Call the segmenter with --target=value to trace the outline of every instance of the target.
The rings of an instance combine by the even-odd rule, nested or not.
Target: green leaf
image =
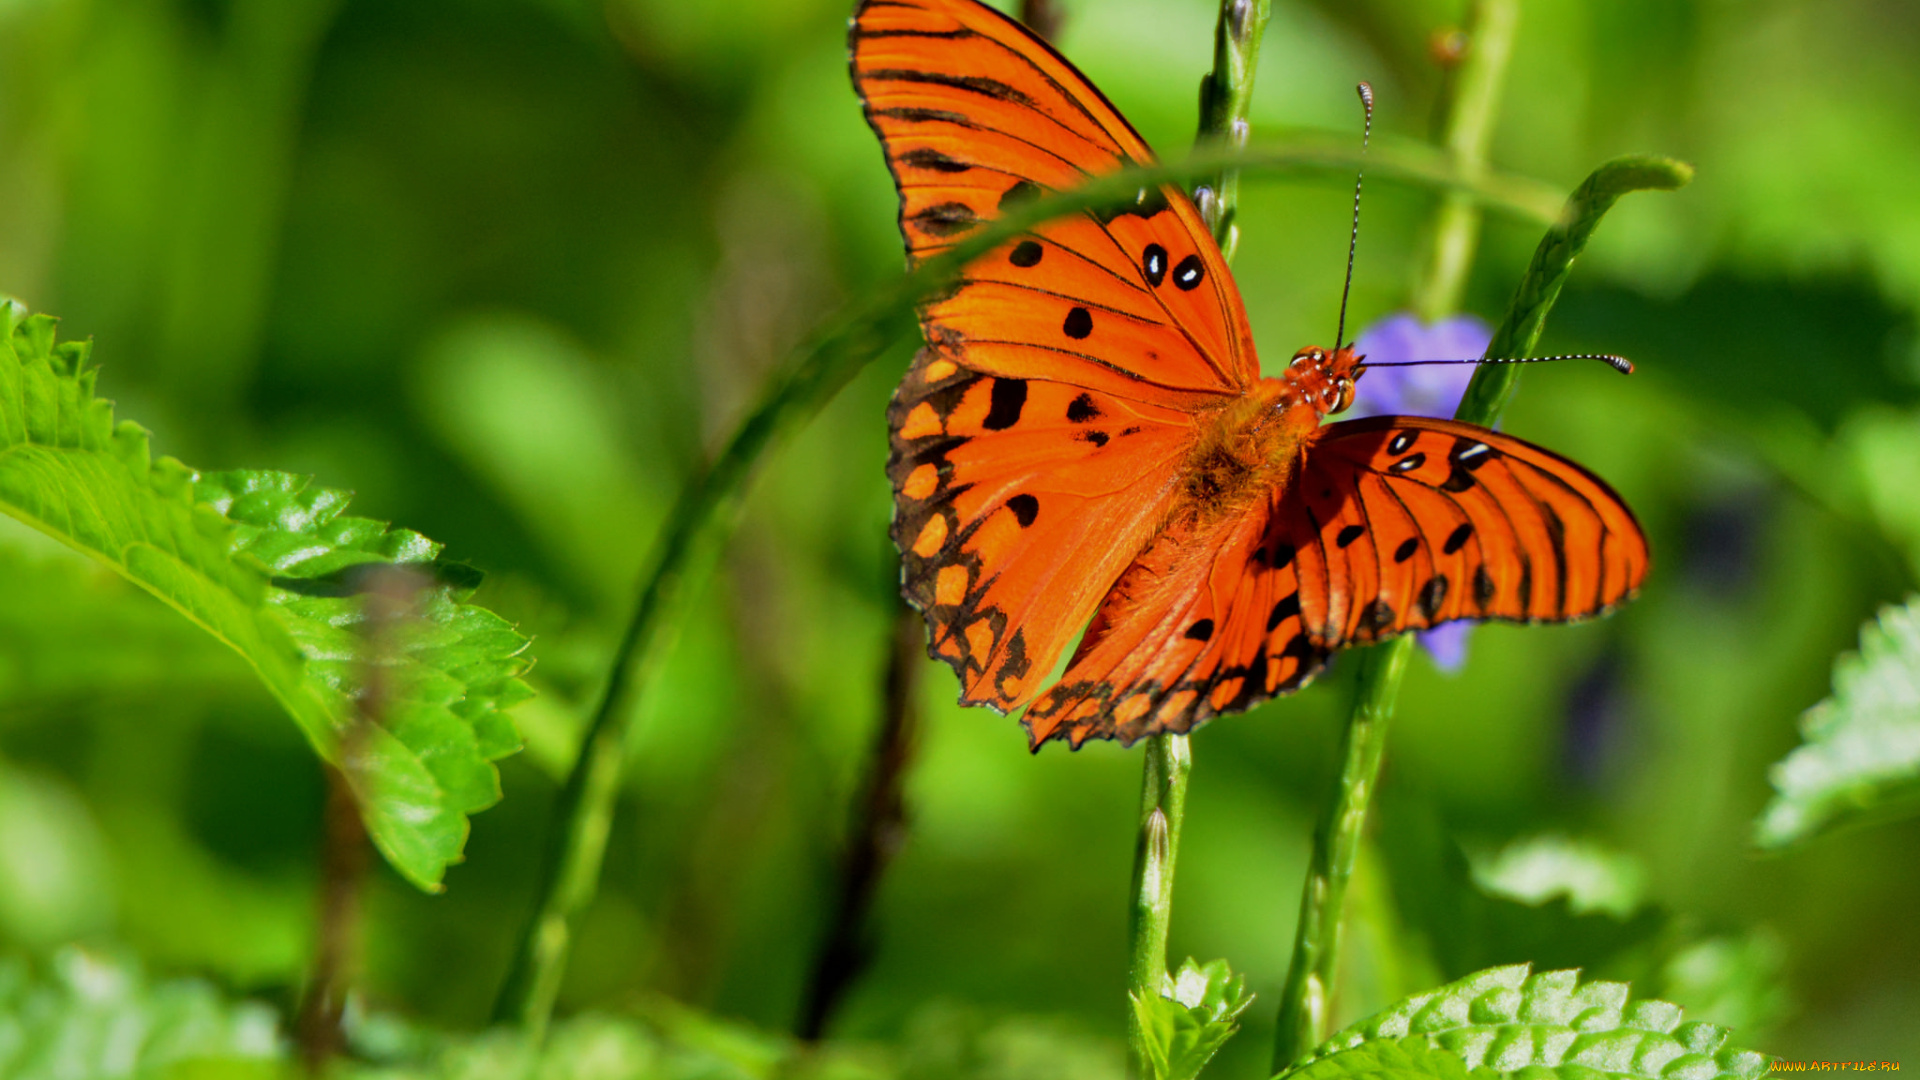
[[[1244,977],[1233,974],[1223,959],[1200,965],[1189,957],[1172,978],[1168,995],[1130,994],[1142,1037],[1144,1056],[1151,1080],[1192,1080],[1238,1029],[1237,1019],[1254,998],[1246,991]]]
[[[1842,655],[1834,665],[1833,694],[1805,712],[1800,721],[1804,743],[1771,769],[1771,778],[1777,793],[1756,824],[1756,842],[1764,848],[1779,849],[1848,824],[1910,814],[1920,807],[1920,595],[1900,606],[1883,608],[1876,621],[1863,625],[1859,652]]]
[[[1771,1067],[1765,1054],[1727,1046],[1727,1029],[1701,1021],[1684,1022],[1679,1007],[1657,1000],[1630,1001],[1626,983],[1579,982],[1576,970],[1552,971],[1530,976],[1528,964],[1490,969],[1409,999],[1337,1034],[1284,1074],[1290,1080],[1318,1080],[1374,1074],[1454,1080],[1470,1073],[1480,1076],[1519,1074],[1529,1080],[1759,1080]]]
[[[343,514],[349,497],[285,473],[240,471],[204,475],[170,458],[152,459],[145,430],[130,422],[115,423],[111,403],[95,397],[87,343],[54,343],[54,320],[6,303],[0,313],[0,510],[92,556],[169,604],[241,655],[322,756],[343,768],[358,794],[371,838],[395,868],[423,889],[438,890],[447,865],[461,857],[470,815],[500,798],[495,760],[518,749],[518,737],[502,710],[531,694],[523,681],[525,639],[499,616],[461,602],[475,581],[472,572],[436,562],[440,547],[416,533]],[[421,583],[409,614],[374,648],[364,595],[374,567],[405,568]]]
[[[271,1075],[271,1063],[284,1055],[274,1011],[261,1004],[223,1000],[212,987],[197,980],[148,981],[136,968],[75,948],[59,952],[42,972],[18,960],[0,961],[0,1074],[14,1080],[62,1080],[69,1077],[149,1077],[195,1075]],[[210,1069],[216,1063],[229,1067],[217,1074]],[[189,1071],[196,1062],[207,1071]]]
[[[1564,895],[1574,915],[1603,912],[1625,920],[1639,907],[1644,891],[1644,868],[1633,856],[1610,849],[1593,840],[1572,838],[1560,834],[1546,833],[1516,839],[1490,856],[1471,860],[1472,879],[1485,893],[1537,906]]]

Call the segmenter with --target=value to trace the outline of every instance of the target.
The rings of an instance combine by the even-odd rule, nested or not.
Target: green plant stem
[[[1222,0],[1216,31],[1214,66],[1201,82],[1198,145],[1218,145],[1244,150],[1250,139],[1249,117],[1260,43],[1270,15],[1270,0]],[[1239,169],[1225,167],[1194,191],[1195,202],[1212,230],[1224,259],[1230,262],[1237,248],[1238,232],[1236,223]]]
[[[1130,937],[1129,986],[1131,994],[1164,994],[1167,984],[1166,948],[1170,921],[1171,894],[1191,761],[1189,739],[1178,734],[1145,739],[1144,770],[1129,926]]]
[[[1129,931],[1129,995],[1135,999],[1168,992],[1167,955],[1173,882],[1192,758],[1187,735],[1170,733],[1146,739],[1138,835],[1132,879]],[[1201,81],[1197,147],[1244,151],[1250,135],[1249,113],[1260,42],[1270,14],[1269,0],[1222,0],[1217,24],[1214,67]],[[1237,245],[1236,214],[1240,169],[1225,165],[1194,189],[1195,202],[1220,247],[1223,259],[1231,261]],[[1127,1010],[1134,1075],[1148,1077],[1146,1042],[1138,1009]]]
[[[1275,1059],[1276,1071],[1319,1043],[1327,1035],[1342,927],[1343,903],[1362,838],[1366,817],[1384,754],[1386,729],[1393,713],[1399,682],[1411,650],[1412,638],[1404,637],[1360,653],[1359,693],[1341,743],[1341,775],[1317,823],[1300,909],[1293,960],[1282,993]]]
[[[1366,812],[1384,752],[1384,740],[1413,640],[1409,634],[1361,653],[1356,704],[1343,743],[1341,776],[1319,822],[1304,889],[1293,963],[1283,992],[1274,1063],[1277,1072],[1313,1049],[1327,1035],[1341,933],[1341,906],[1364,828]],[[1634,190],[1673,190],[1689,182],[1691,167],[1662,157],[1625,157],[1600,166],[1569,198],[1558,222],[1544,236],[1487,351],[1487,359],[1531,356],[1575,258],[1584,248],[1598,222],[1621,195]],[[1488,364],[1478,368],[1455,418],[1489,427],[1497,420],[1518,378],[1517,365]]]
[[[1480,176],[1486,172],[1487,148],[1497,114],[1504,72],[1510,58],[1518,19],[1518,0],[1476,0],[1468,20],[1468,52],[1452,75],[1452,92],[1441,140],[1444,152],[1462,176]],[[1443,193],[1435,217],[1428,261],[1413,297],[1414,312],[1424,321],[1433,322],[1457,310],[1478,243],[1482,211],[1476,201],[1452,191]]]
[[[1277,1071],[1317,1045],[1328,1035],[1344,920],[1344,902],[1385,750],[1387,733],[1413,640],[1407,635],[1361,653],[1355,703],[1342,737],[1341,773],[1318,818],[1297,920],[1295,946],[1280,1005],[1273,1064]],[[1442,141],[1450,165],[1463,178],[1486,175],[1486,154],[1518,15],[1518,0],[1474,0],[1466,56],[1453,75],[1452,94]],[[1431,322],[1457,307],[1473,257],[1481,223],[1480,208],[1474,200],[1446,190],[1435,217],[1432,253],[1413,301],[1418,317]]]
[[[756,465],[772,447],[818,409],[870,360],[913,331],[915,303],[947,282],[966,263],[1051,218],[1095,206],[1128,203],[1142,186],[1186,181],[1231,165],[1272,174],[1340,175],[1353,169],[1357,156],[1319,136],[1307,134],[1242,154],[1230,149],[1198,152],[1182,163],[1129,169],[1024,205],[835,316],[774,372],[758,403],[708,470],[694,477],[682,492],[651,555],[630,618],[609,665],[609,674],[553,813],[553,836],[545,849],[534,912],[524,929],[494,1013],[497,1021],[521,1023],[535,1038],[544,1032],[563,975],[574,923],[595,893],[619,786],[636,702],[665,649],[684,597],[736,514]],[[1417,186],[1466,190],[1482,201],[1525,218],[1550,218],[1539,183],[1512,177],[1464,178],[1440,156],[1411,147],[1387,149],[1388,166],[1373,165],[1375,173]]]

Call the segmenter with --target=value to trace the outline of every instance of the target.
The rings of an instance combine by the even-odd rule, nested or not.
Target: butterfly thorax
[[[1285,483],[1324,416],[1344,410],[1350,404],[1361,358],[1348,347],[1332,351],[1310,346],[1297,352],[1281,377],[1260,379],[1249,391],[1200,421],[1183,476],[1187,497],[1184,504],[1197,526],[1210,519],[1231,517]]]

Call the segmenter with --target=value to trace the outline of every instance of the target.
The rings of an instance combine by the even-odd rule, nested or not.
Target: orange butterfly
[[[1576,464],[1514,438],[1452,420],[1389,416],[1320,425],[1348,405],[1365,360],[1347,347],[1301,349],[1280,378],[1262,378],[1242,301],[1209,229],[1181,190],[1167,185],[1121,211],[1071,214],[968,264],[954,286],[922,307],[925,342],[889,407],[895,540],[903,554],[903,592],[930,624],[930,653],[955,668],[965,703],[1020,710],[1035,748],[1051,739],[1120,738],[1179,731],[1300,687],[1339,649],[1454,620],[1560,621],[1602,613],[1634,594],[1649,566],[1646,541],[1630,511],[1606,484]],[[901,194],[900,226],[912,261],[935,255],[1013,200],[1154,160],[1148,147],[1099,91],[1044,41],[976,0],[863,0],[850,29],[853,79]],[[1088,628],[1060,681],[1042,684],[1081,627]]]

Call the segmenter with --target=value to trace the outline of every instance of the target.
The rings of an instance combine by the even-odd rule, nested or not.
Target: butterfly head
[[[1310,345],[1298,351],[1293,357],[1283,377],[1295,394],[1295,399],[1312,407],[1321,416],[1342,412],[1351,405],[1356,381],[1364,372],[1364,357],[1356,353],[1350,345],[1331,350]]]

